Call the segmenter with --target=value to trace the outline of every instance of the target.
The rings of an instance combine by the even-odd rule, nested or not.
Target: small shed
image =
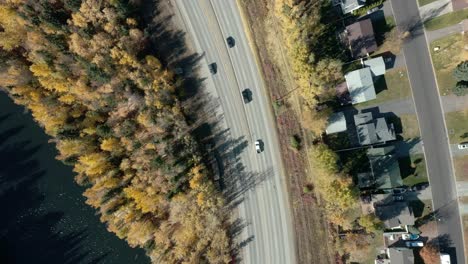
[[[384,75],[386,70],[385,64],[384,60],[382,56],[379,57],[363,61],[364,66],[369,67],[373,76],[377,76]]]
[[[343,112],[336,112],[338,113],[333,113],[328,119],[328,125],[326,129],[326,134],[330,134],[342,132],[347,130],[347,126],[345,117]]]

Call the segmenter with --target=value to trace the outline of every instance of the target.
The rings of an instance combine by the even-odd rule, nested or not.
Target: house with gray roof
[[[376,99],[376,94],[374,85],[372,75],[370,68],[364,68],[358,70],[352,71],[345,74],[345,78],[352,104],[356,104],[364,102],[371,100]]]
[[[338,3],[340,4],[343,14],[346,14],[358,9],[364,6],[366,2],[365,0],[339,0]]]
[[[392,202],[394,203],[376,205],[375,209],[375,213],[378,218],[382,221],[387,229],[403,229],[407,230],[407,226],[414,225],[415,221],[415,218],[412,211],[406,202]]]
[[[367,173],[360,173],[357,175],[358,181],[358,185],[360,189],[371,188],[378,190],[386,190],[395,188],[403,185],[400,169],[397,157],[394,153],[394,146],[388,146],[390,147],[375,148],[371,148],[367,150],[367,156],[369,160],[370,164],[371,171]]]
[[[352,57],[357,58],[365,57],[377,50],[377,42],[376,42],[372,24],[371,20],[369,18],[367,19],[361,20],[352,24],[347,26],[345,31],[350,49]]]
[[[413,250],[403,249],[391,248],[387,248],[385,251],[385,256],[375,259],[375,264],[414,264],[414,255]]]
[[[380,56],[378,57],[363,61],[363,66],[368,67],[370,68],[371,72],[374,77],[382,75],[384,75],[386,71],[386,68],[384,60],[382,56]]]
[[[347,126],[345,116],[343,112],[336,112],[338,113],[333,113],[328,119],[328,124],[326,130],[326,134],[331,134],[336,133],[343,132],[347,130]]]
[[[388,124],[385,118],[381,117],[376,119],[373,118],[372,113],[368,112],[369,113],[361,113],[354,116],[354,119],[356,127],[358,140],[360,145],[369,145],[388,142],[396,139],[395,131],[393,123]]]

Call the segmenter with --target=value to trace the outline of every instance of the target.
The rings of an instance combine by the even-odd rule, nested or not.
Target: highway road
[[[239,10],[235,0],[199,0],[195,1],[174,0],[188,32],[188,37],[193,43],[197,52],[204,55],[202,62],[202,72],[207,74],[201,78],[207,78],[206,85],[213,83],[219,98],[223,112],[224,120],[228,127],[230,138],[247,140],[247,146],[238,153],[238,158],[244,170],[232,176],[237,177],[236,188],[243,189],[247,175],[254,176],[257,183],[241,193],[236,214],[247,224],[235,241],[242,245],[240,257],[244,263],[296,263],[296,253],[293,234],[291,214],[288,199],[285,176],[280,155],[277,134],[267,92],[264,86],[244,29]],[[241,91],[248,88],[253,92],[253,101],[245,105],[242,98]],[[254,143],[258,138],[264,142],[264,150],[261,154],[256,153]],[[209,74],[207,68],[209,63],[217,63],[217,74]],[[235,39],[235,46],[231,48],[227,47],[226,39],[229,35]]]
[[[447,235],[455,248],[457,252],[450,252],[453,260],[458,260],[451,263],[465,263],[463,241],[463,236],[458,205],[455,177],[452,168],[452,164],[442,109],[430,58],[429,50],[426,44],[425,33],[422,26],[418,8],[415,0],[391,0],[397,25],[402,31],[411,29],[411,37],[403,44],[403,51],[405,56],[419,123],[430,183],[432,191],[434,210],[439,210],[442,221],[438,222],[439,235]]]

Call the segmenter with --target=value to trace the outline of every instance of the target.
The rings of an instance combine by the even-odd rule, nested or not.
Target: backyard
[[[468,52],[463,48],[468,42],[468,37],[457,33],[437,40],[431,43],[430,47],[432,59],[435,71],[440,94],[443,95],[447,95],[452,94],[452,88],[455,86],[456,82],[452,75],[453,69],[462,61],[468,60]],[[437,51],[434,50],[438,47]]]
[[[450,143],[457,144],[461,142],[468,141],[468,109],[463,111],[451,112],[445,114],[446,123],[449,135]]]

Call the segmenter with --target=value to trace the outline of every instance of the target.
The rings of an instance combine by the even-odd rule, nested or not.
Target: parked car
[[[368,14],[370,14],[379,10],[379,7],[375,7],[373,8],[368,10],[367,13]]]
[[[467,149],[468,149],[468,142],[466,143],[462,143],[458,144],[458,149],[462,150]]]
[[[217,65],[216,63],[213,63],[209,64],[209,69],[211,74],[216,74],[217,72]]]
[[[233,37],[229,36],[226,40],[229,47],[230,48],[231,48],[235,46],[235,41]]]
[[[411,248],[423,247],[424,245],[425,244],[421,241],[408,241],[405,243],[406,247]]]
[[[411,190],[414,191],[420,191],[426,189],[429,185],[429,183],[419,183],[421,184],[417,184],[411,187]]]
[[[403,201],[404,199],[405,198],[401,195],[396,195],[394,196],[393,197],[394,201]]]
[[[255,143],[255,148],[257,153],[261,153],[263,150],[262,148],[262,144],[261,140],[256,140]]]
[[[403,234],[402,236],[402,240],[415,240],[419,238],[419,235],[415,234]]]
[[[449,254],[441,253],[440,256],[440,263],[443,264],[450,264],[451,262],[450,256]]]
[[[251,90],[247,88],[246,90],[245,88],[242,92],[243,99],[245,104],[246,104],[252,101],[252,94]]]
[[[404,188],[394,188],[393,190],[393,194],[401,194],[406,192],[406,189]]]

